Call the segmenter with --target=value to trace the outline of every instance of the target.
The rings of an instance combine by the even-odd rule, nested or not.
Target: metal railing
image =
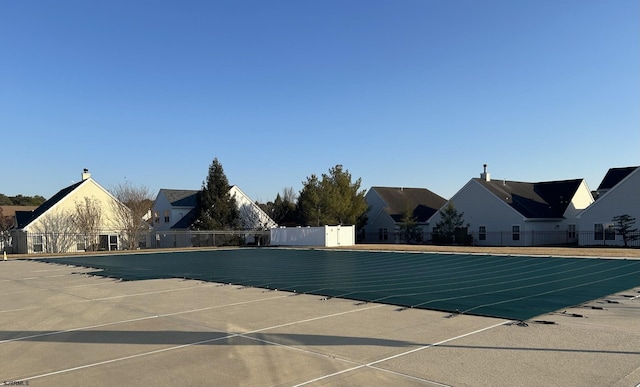
[[[449,239],[445,241],[436,234],[429,232],[418,233],[407,238],[404,233],[388,231],[385,235],[377,232],[359,233],[358,243],[383,244],[443,244],[504,247],[533,246],[586,246],[624,246],[623,236],[612,231],[598,232],[591,230],[575,232],[561,231],[538,231],[530,230],[517,232],[509,231],[498,231],[481,233],[473,231],[461,237]],[[640,247],[640,231],[632,234],[627,242],[628,247]]]
[[[116,232],[112,231],[90,236],[76,233],[58,233],[54,232],[38,233],[13,233],[2,248],[9,254],[44,254],[73,253],[95,251],[106,251],[127,250],[132,245],[136,246],[136,250],[147,249],[235,246],[265,246],[270,244],[270,230],[199,231],[189,231],[146,231],[141,233],[137,242],[132,244],[126,240],[126,232]]]
[[[565,231],[528,231],[515,232],[511,231],[500,231],[480,233],[474,231],[445,243],[430,231],[414,234],[408,239],[404,233],[392,232],[382,235],[378,233],[357,233],[357,244],[445,244],[479,246],[517,247],[544,246],[606,246],[612,247],[624,245],[623,236],[612,232],[582,231],[572,233]],[[8,254],[67,253],[94,251],[110,251],[127,249],[129,245],[124,237],[125,233],[111,233],[89,237],[83,234],[61,233],[44,233],[12,234],[3,247]],[[153,249],[232,246],[270,246],[270,230],[208,231],[154,231],[144,232],[140,237],[135,249]],[[628,247],[640,248],[640,232],[634,232],[627,242]]]

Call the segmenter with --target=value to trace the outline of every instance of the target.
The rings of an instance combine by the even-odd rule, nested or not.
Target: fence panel
[[[476,231],[468,233],[471,237],[467,245],[504,247],[547,246],[569,247],[578,246],[624,246],[623,235],[609,232],[599,234],[593,230],[571,232],[567,231],[538,231],[530,230],[517,232],[509,231],[496,231],[480,233]],[[359,232],[358,243],[369,244],[407,244],[406,239],[402,233],[391,231],[387,233],[365,232]],[[419,238],[413,238],[408,244],[436,244],[431,232],[422,232]],[[628,235],[627,242],[628,247],[640,247],[640,230]],[[464,245],[454,241],[453,245]]]
[[[622,235],[610,232],[604,233],[593,230],[571,232],[563,231],[523,231],[516,233],[509,231],[499,231],[480,233],[476,231],[470,232],[467,245],[508,247],[529,246],[545,246],[622,247],[626,244]],[[54,253],[69,253],[123,249],[123,239],[120,234],[112,232],[93,236],[68,233],[47,233],[11,234],[10,245],[4,246],[4,250],[9,254]],[[270,246],[270,231],[187,231],[148,232],[141,235],[138,249],[205,247],[238,246]],[[435,244],[432,233],[426,232],[413,236],[408,242],[405,235],[399,232],[391,231],[383,234],[375,232],[359,232],[357,244]],[[632,248],[640,248],[640,230],[627,235],[626,246]],[[100,243],[100,237],[107,237],[108,243]]]

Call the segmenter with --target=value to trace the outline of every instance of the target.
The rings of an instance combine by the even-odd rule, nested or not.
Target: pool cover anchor
[[[445,317],[448,318],[452,318],[457,316],[463,313],[458,310],[460,309],[456,309],[455,312],[454,312],[449,315]]]

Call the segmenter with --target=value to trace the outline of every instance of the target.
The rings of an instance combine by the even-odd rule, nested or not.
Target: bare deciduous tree
[[[6,251],[6,248],[10,241],[10,235],[9,230],[13,225],[13,221],[12,217],[4,215],[2,207],[0,207],[0,241],[4,251]]]
[[[129,182],[125,182],[111,189],[111,191],[118,201],[113,203],[113,212],[117,222],[122,229],[123,233],[123,243],[126,248],[131,249],[137,249],[142,233],[148,230],[149,226],[143,219],[148,213],[153,205],[153,201],[151,191],[145,186],[135,186]]]
[[[78,232],[84,236],[86,248],[88,250],[96,250],[98,246],[98,237],[102,221],[102,210],[99,201],[93,197],[84,197],[84,199],[79,201],[75,201],[75,206],[76,212],[72,214],[71,219]]]
[[[49,253],[58,253],[70,251],[72,246],[76,242],[77,230],[73,217],[66,212],[58,212],[50,214],[42,218],[33,230],[37,234],[41,234],[42,237],[43,251]]]

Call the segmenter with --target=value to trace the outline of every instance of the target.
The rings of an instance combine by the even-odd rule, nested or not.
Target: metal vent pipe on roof
[[[487,164],[483,164],[484,170],[484,172],[480,175],[481,179],[482,179],[488,182],[488,181],[492,180],[490,178],[490,173],[487,172]]]

